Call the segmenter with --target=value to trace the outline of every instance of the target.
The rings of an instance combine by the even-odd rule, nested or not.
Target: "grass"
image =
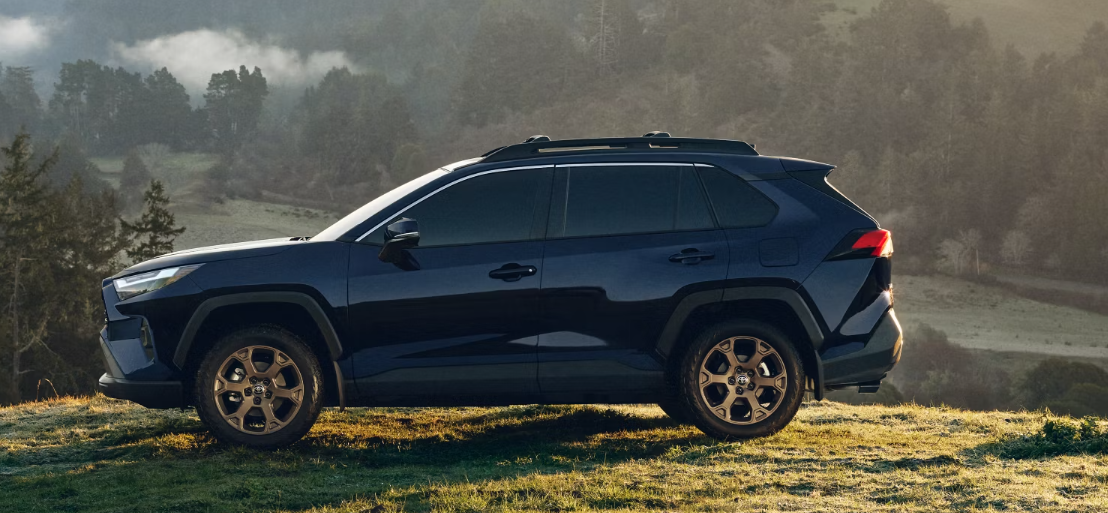
[[[1035,441],[1045,421],[1073,422],[1039,413],[978,413],[939,408],[851,406],[834,403],[808,403],[786,430],[772,437],[745,442],[720,442],[704,437],[694,428],[675,424],[653,406],[538,406],[499,408],[327,410],[305,440],[283,451],[259,452],[214,443],[192,412],[154,411],[101,397],[32,403],[0,409],[0,502],[9,511],[298,511],[341,512],[432,511],[628,511],[652,509],[688,511],[912,511],[963,510],[1105,511],[1108,507],[1108,457],[1075,453],[1038,459],[1008,453]]]
[[[994,45],[1001,50],[1005,45],[1012,44],[1026,56],[1032,59],[1040,54],[1054,52],[1069,54],[1077,50],[1086,32],[1094,21],[1108,22],[1108,3],[1101,0],[946,0],[954,23],[963,23],[979,17],[983,20],[993,37]],[[839,9],[826,14],[823,21],[832,33],[845,38],[849,33],[849,24],[858,17],[867,15],[881,0],[831,0]]]

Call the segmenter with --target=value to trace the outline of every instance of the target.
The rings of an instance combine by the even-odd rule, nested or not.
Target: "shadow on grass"
[[[255,451],[216,443],[197,419],[183,414],[150,422],[133,421],[115,431],[110,424],[86,427],[99,435],[39,445],[32,442],[0,456],[0,475],[0,501],[22,510],[178,510],[232,511],[280,508],[303,509],[322,504],[336,505],[358,496],[364,497],[400,488],[403,492],[391,492],[402,502],[425,504],[431,499],[418,490],[432,482],[448,486],[578,470],[626,461],[656,459],[676,447],[710,443],[698,431],[665,418],[641,416],[614,409],[576,406],[532,406],[495,409],[451,410],[447,409],[355,410],[342,415],[329,411],[306,438],[290,447],[276,451]]]

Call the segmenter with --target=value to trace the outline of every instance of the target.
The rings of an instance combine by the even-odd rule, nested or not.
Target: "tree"
[[[190,98],[185,89],[167,69],[163,67],[145,78],[145,85],[149,92],[149,107],[147,113],[146,123],[154,133],[151,138],[152,142],[166,144],[180,151],[198,135],[192,132]]]
[[[0,262],[8,277],[8,299],[4,319],[8,331],[3,351],[0,355],[5,361],[7,368],[3,375],[4,386],[0,393],[0,402],[6,403],[17,402],[20,398],[20,379],[31,370],[24,368],[23,356],[44,338],[45,324],[26,325],[30,318],[22,307],[27,299],[28,277],[34,278],[34,268],[42,265],[37,260],[48,230],[48,190],[42,178],[56,160],[56,153],[36,166],[32,164],[30,137],[25,133],[19,133],[9,147],[0,148],[0,152],[7,162],[0,177],[0,248]]]
[[[240,66],[238,74],[233,69],[212,75],[204,97],[206,102],[204,109],[208,116],[209,127],[216,140],[217,147],[223,151],[233,151],[254,134],[261,116],[264,101],[268,93],[267,82],[258,66],[251,72],[244,66]]]
[[[1012,230],[1007,233],[1002,241],[1001,254],[1004,263],[1015,266],[1021,266],[1025,264],[1031,252],[1031,239],[1025,232],[1018,230]]]
[[[0,92],[11,111],[11,123],[24,127],[29,131],[35,130],[38,126],[41,116],[41,100],[34,87],[34,70],[29,67],[17,67],[7,66],[0,78]]]
[[[185,231],[184,227],[176,228],[174,216],[167,208],[169,201],[162,184],[156,180],[151,180],[150,187],[144,194],[145,209],[139,221],[135,223],[131,223],[121,220],[124,231],[134,242],[131,248],[126,251],[128,257],[134,262],[141,262],[173,251],[173,245],[175,238]]]
[[[131,150],[125,157],[120,178],[119,190],[125,208],[135,208],[142,202],[144,188],[152,179],[151,175],[137,150]]]

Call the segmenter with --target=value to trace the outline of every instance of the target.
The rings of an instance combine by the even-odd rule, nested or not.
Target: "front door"
[[[663,383],[663,369],[653,351],[663,328],[679,302],[688,294],[718,287],[727,276],[728,247],[725,235],[717,228],[693,165],[610,164],[557,167],[542,279],[544,329],[538,347],[540,389],[549,401],[592,401],[625,400],[638,394],[648,399]]]
[[[378,260],[384,228],[364,238],[369,244],[352,244],[349,278],[349,339],[354,340],[353,367],[359,395],[371,404],[507,404],[533,401],[537,393],[535,353],[545,224],[553,168],[543,168],[485,173],[462,179],[397,215],[417,221],[421,237],[417,248],[407,250],[410,258],[402,266]]]

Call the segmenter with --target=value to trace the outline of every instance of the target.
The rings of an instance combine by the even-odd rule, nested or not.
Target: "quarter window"
[[[778,211],[777,205],[741,178],[720,168],[712,167],[699,167],[700,175],[720,225],[725,228],[745,228],[765,226],[773,220]]]

